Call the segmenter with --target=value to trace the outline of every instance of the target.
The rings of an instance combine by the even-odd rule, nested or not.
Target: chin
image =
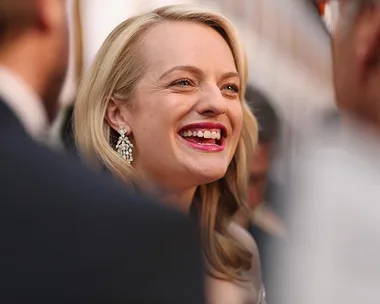
[[[201,185],[211,183],[216,181],[224,177],[227,171],[228,165],[224,164],[212,164],[212,162],[208,162],[203,165],[202,167],[198,162],[197,166],[191,167],[189,174],[193,175],[193,179],[194,180],[196,185]]]
[[[175,157],[180,161],[182,166],[186,168],[183,179],[190,182],[192,186],[197,186],[214,182],[224,177],[226,173],[232,158],[231,156],[232,152],[230,147],[229,147],[224,140],[218,150],[214,144],[210,146],[216,150],[208,150],[210,145],[204,145],[207,147],[198,147],[203,145],[198,143],[194,144],[189,144],[187,141],[180,138],[180,151]]]

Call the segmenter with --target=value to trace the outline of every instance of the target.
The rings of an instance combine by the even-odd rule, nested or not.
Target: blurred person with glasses
[[[289,213],[291,225],[289,233],[290,244],[287,254],[281,257],[283,267],[278,275],[282,286],[281,303],[328,303],[343,303],[347,304],[362,303],[380,303],[380,264],[378,260],[380,252],[380,161],[378,154],[380,150],[380,0],[346,0],[344,1],[330,1],[325,11],[332,37],[333,77],[336,94],[337,112],[324,121],[298,152],[297,164],[293,168],[291,177],[293,186],[289,187],[288,205],[292,206]]]

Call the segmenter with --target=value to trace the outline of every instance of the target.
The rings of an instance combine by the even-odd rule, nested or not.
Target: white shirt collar
[[[49,125],[46,113],[41,99],[18,75],[2,66],[0,66],[0,94],[4,102],[5,102],[18,118],[26,130],[33,139],[39,141],[44,140],[49,128]]]

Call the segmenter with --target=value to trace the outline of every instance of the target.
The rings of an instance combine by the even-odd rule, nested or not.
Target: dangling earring
[[[122,158],[128,161],[128,162],[130,165],[133,160],[132,151],[133,145],[125,134],[126,134],[126,131],[124,127],[120,127],[122,128],[119,128],[118,133],[120,134],[116,147],[117,151]]]

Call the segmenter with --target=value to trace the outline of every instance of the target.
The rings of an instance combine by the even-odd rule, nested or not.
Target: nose
[[[209,117],[217,116],[223,114],[227,112],[227,104],[226,100],[223,96],[219,88],[216,85],[203,90],[202,91],[197,104],[196,107],[197,112],[201,115]]]

